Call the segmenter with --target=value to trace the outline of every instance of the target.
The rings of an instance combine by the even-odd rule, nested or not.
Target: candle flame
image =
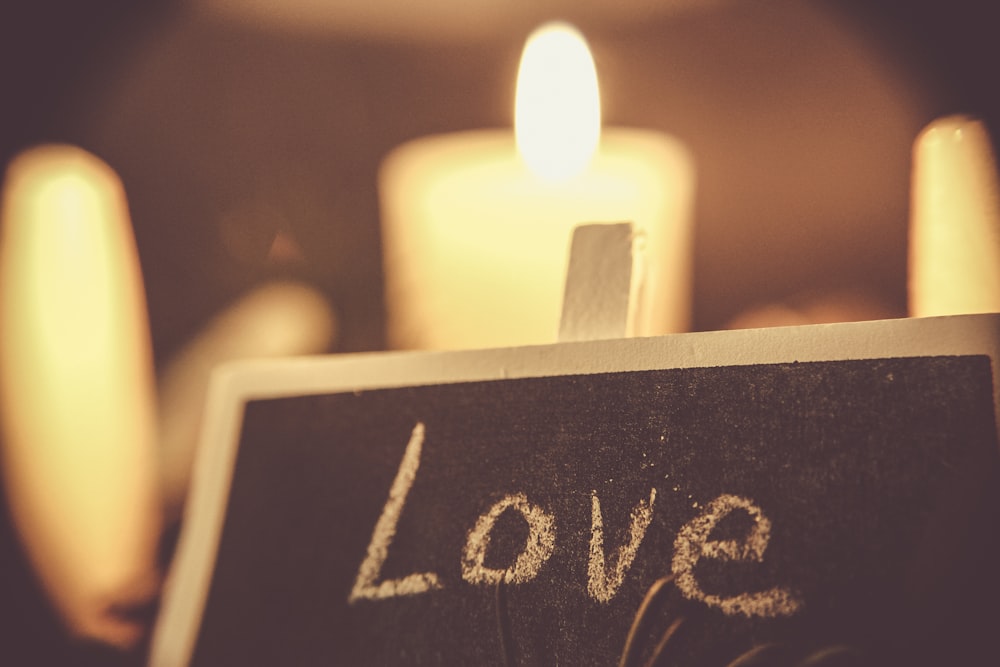
[[[517,81],[515,108],[515,135],[519,151],[531,171],[544,180],[554,182],[565,181],[582,172],[590,162],[599,142],[601,121],[600,98],[595,65],[586,41],[580,32],[566,23],[548,23],[535,30],[527,41],[521,58]]]

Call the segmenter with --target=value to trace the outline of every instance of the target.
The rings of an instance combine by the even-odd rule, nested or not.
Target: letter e
[[[752,500],[734,495],[723,494],[711,502],[702,513],[683,527],[675,540],[672,568],[677,586],[687,598],[701,601],[709,606],[718,608],[728,615],[742,614],[748,617],[773,617],[794,615],[803,604],[789,589],[777,587],[754,593],[745,593],[730,597],[708,594],[702,590],[694,574],[695,567],[702,557],[725,561],[742,561],[761,562],[770,537],[771,522]],[[722,519],[736,509],[742,509],[750,515],[754,523],[745,539],[741,542],[735,540],[709,541],[709,536]]]

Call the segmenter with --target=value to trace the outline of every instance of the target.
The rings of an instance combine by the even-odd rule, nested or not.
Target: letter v
[[[648,501],[642,500],[632,509],[628,541],[617,549],[612,561],[613,565],[610,571],[605,562],[603,521],[600,502],[596,492],[592,491],[592,531],[590,543],[588,570],[588,592],[591,597],[602,603],[607,603],[614,597],[622,583],[626,572],[630,567],[652,519],[652,510],[656,493],[653,487]]]
[[[360,599],[383,599],[396,596],[413,595],[441,588],[438,575],[431,572],[410,574],[402,578],[386,580],[378,583],[383,565],[387,557],[406,498],[414,482],[419,465],[425,430],[424,423],[418,422],[414,427],[382,513],[375,526],[365,559],[361,563],[355,583],[348,599],[351,604]]]

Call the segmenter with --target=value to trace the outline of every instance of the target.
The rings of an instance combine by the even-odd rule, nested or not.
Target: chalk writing
[[[350,604],[360,599],[382,599],[397,596],[419,594],[442,587],[436,573],[414,573],[398,579],[391,579],[376,583],[380,579],[382,567],[387,557],[406,498],[415,480],[420,461],[420,457],[425,435],[424,423],[417,423],[413,429],[396,476],[390,489],[388,498],[374,529],[365,558],[361,564],[353,587],[348,599]]]
[[[495,584],[502,578],[505,583],[523,583],[534,578],[553,552],[555,543],[555,519],[538,506],[530,503],[524,494],[517,493],[505,496],[479,517],[467,538],[462,560],[462,576],[467,582],[475,584]],[[485,567],[484,563],[492,529],[502,513],[511,508],[520,512],[528,524],[529,533],[525,546],[512,565],[505,570]]]
[[[649,501],[642,500],[632,509],[628,541],[617,549],[611,560],[610,572],[606,562],[604,547],[604,529],[600,501],[596,491],[592,492],[592,527],[588,566],[588,593],[594,599],[604,603],[610,602],[623,582],[626,573],[633,561],[652,518],[653,505],[655,501],[656,493],[655,488],[650,490]]]
[[[687,598],[721,609],[725,614],[766,617],[789,616],[798,611],[802,603],[791,591],[778,587],[758,592],[725,597],[704,592],[695,575],[695,566],[703,558],[725,561],[761,562],[770,538],[771,522],[751,499],[724,493],[711,502],[700,515],[682,527],[674,543],[674,555],[671,566],[678,587]],[[505,495],[479,516],[467,535],[461,558],[461,574],[465,581],[474,585],[521,584],[534,579],[556,548],[556,518],[519,492]],[[365,556],[348,599],[350,604],[362,599],[376,600],[423,593],[443,588],[438,575],[433,572],[414,573],[401,578],[379,581],[406,498],[416,478],[425,434],[425,425],[420,421],[413,429],[384,508],[376,524]],[[652,519],[656,493],[653,487],[648,500],[642,500],[631,510],[628,540],[616,549],[609,559],[605,554],[603,517],[600,500],[595,490],[591,495],[592,515],[587,574],[587,593],[595,600],[606,604],[614,598],[634,560]],[[505,569],[487,567],[485,563],[492,533],[498,519],[508,510],[519,512],[529,527],[525,543],[512,564]],[[743,540],[709,540],[710,535],[724,517],[737,510],[745,511],[754,521]]]
[[[777,587],[758,592],[726,597],[705,593],[695,577],[694,568],[702,557],[725,561],[742,561],[761,562],[770,537],[771,522],[751,499],[724,493],[710,502],[703,512],[680,530],[674,544],[675,550],[671,568],[676,577],[676,585],[688,599],[703,601],[706,605],[721,609],[725,614],[766,617],[789,616],[798,611],[803,603],[788,589]],[[735,510],[743,510],[751,516],[753,524],[744,540],[709,540],[709,536],[723,518]]]

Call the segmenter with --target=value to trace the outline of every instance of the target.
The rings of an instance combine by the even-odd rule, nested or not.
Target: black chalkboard
[[[244,407],[226,516],[191,661],[192,665],[502,665],[557,665],[616,665],[643,597],[661,576],[674,575],[651,607],[633,648],[640,665],[672,623],[683,618],[657,664],[722,667],[755,648],[777,665],[799,665],[828,651],[828,664],[984,664],[1000,621],[1000,475],[991,360],[985,355],[934,356],[639,370],[409,386],[249,400]]]

